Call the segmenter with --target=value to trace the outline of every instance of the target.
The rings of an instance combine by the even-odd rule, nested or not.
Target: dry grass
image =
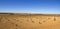
[[[56,15],[58,16],[52,15],[0,15],[0,29],[60,29],[60,16]]]

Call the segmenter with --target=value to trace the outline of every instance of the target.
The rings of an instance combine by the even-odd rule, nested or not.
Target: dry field
[[[60,29],[60,16],[58,15],[25,15],[19,14],[11,15],[5,14],[7,15],[0,15],[0,29]]]

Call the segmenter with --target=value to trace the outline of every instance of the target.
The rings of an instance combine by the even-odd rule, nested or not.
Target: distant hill
[[[59,15],[60,17],[60,14],[39,14],[27,13],[0,13],[1,16],[2,14],[5,15],[5,14],[12,15],[18,14],[19,15]]]

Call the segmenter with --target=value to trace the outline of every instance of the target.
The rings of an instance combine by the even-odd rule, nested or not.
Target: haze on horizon
[[[7,12],[18,13],[36,13],[49,14],[60,14],[60,0],[0,0],[0,12],[2,12],[7,13],[5,12],[9,13]]]

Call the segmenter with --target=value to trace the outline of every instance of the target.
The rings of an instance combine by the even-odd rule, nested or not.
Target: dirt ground
[[[60,29],[60,16],[56,15],[0,15],[0,29]]]

